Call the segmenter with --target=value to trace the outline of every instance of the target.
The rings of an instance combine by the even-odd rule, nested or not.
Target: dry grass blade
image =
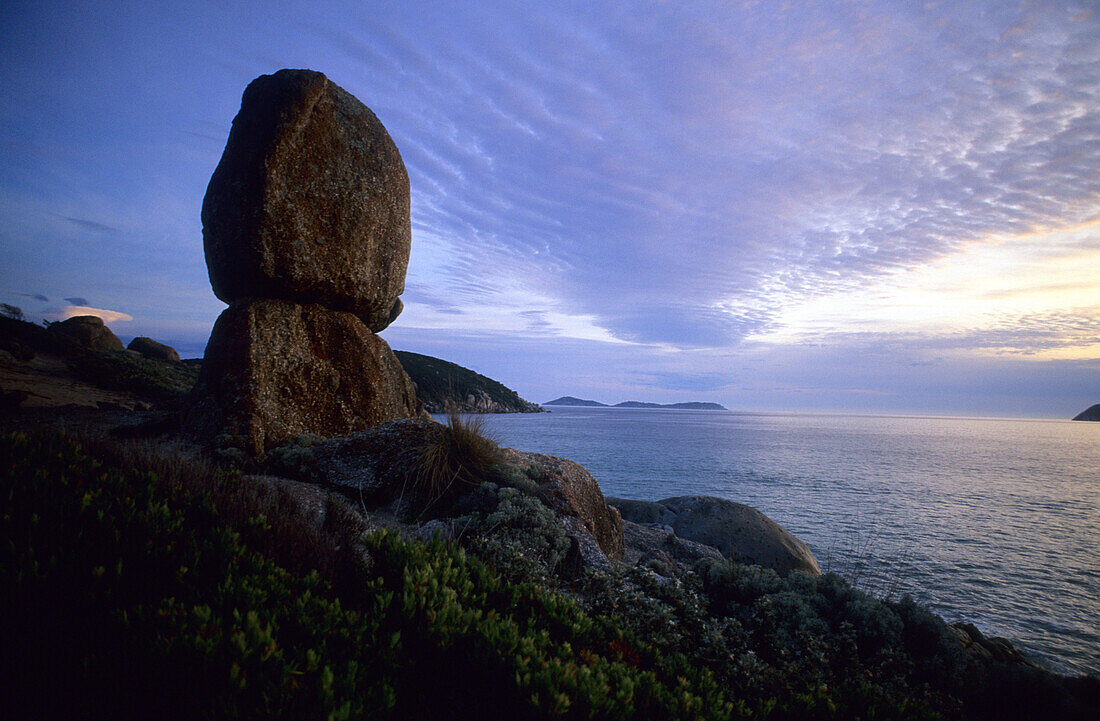
[[[485,417],[476,415],[462,416],[453,408],[449,411],[447,422],[433,440],[422,448],[412,480],[412,493],[424,503],[425,509],[444,498],[453,498],[460,495],[461,490],[479,484],[500,460],[500,448],[488,432]]]

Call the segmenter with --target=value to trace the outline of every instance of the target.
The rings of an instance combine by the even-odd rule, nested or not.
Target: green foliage
[[[43,717],[80,716],[91,708],[102,716],[192,718],[658,718],[727,718],[731,707],[709,672],[692,667],[682,655],[662,653],[602,618],[587,615],[572,602],[536,586],[506,582],[488,566],[455,546],[414,544],[386,532],[365,538],[360,582],[340,592],[319,572],[292,573],[253,547],[273,531],[266,515],[227,522],[207,493],[196,493],[183,482],[166,483],[151,473],[96,459],[71,440],[0,437],[0,483],[3,505],[0,529],[8,540],[0,557],[0,580],[4,588],[3,626],[7,692]]]
[[[85,716],[195,718],[767,718],[771,719],[1094,718],[1100,694],[1096,679],[1063,679],[1027,666],[979,665],[963,654],[944,622],[907,599],[894,603],[880,602],[833,575],[777,574],[728,562],[703,561],[681,583],[637,569],[588,577],[582,590],[588,609],[551,590],[563,545],[560,521],[533,496],[487,483],[468,497],[471,547],[489,563],[452,544],[407,542],[391,532],[359,537],[363,526],[330,502],[323,530],[283,489],[243,481],[209,466],[125,448],[16,434],[0,439],[0,629],[1,691],[44,718]]]
[[[506,579],[528,581],[548,586],[555,586],[562,580],[570,580],[581,571],[575,564],[566,564],[572,545],[560,518],[536,497],[514,488],[502,488],[490,483],[485,483],[469,498],[469,504],[481,508],[473,513],[463,537],[463,544],[481,558],[485,560]]]
[[[516,463],[502,462],[493,467],[489,475],[489,480],[497,485],[513,488],[533,496],[542,497],[543,493],[536,481],[541,476],[541,470],[535,463],[522,468]]]
[[[300,434],[287,443],[268,452],[265,461],[267,472],[285,477],[314,482],[319,482],[323,480],[315,467],[313,447],[324,441],[323,437],[313,434]]]
[[[69,366],[75,375],[90,383],[106,389],[131,392],[157,400],[180,400],[191,388],[198,379],[198,369],[179,363],[151,359],[126,351],[95,351],[77,355],[69,360]]]

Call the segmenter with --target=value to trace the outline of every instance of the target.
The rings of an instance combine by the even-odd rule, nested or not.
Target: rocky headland
[[[99,321],[83,320],[42,330],[13,325],[0,364],[12,374],[38,357],[31,346],[94,361],[84,384],[106,383],[106,371],[130,367],[123,403],[32,408],[7,385],[0,423],[7,505],[0,521],[12,543],[0,568],[9,598],[4,651],[18,688],[43,688],[63,670],[71,692],[33,696],[45,716],[68,716],[91,707],[126,717],[128,709],[182,717],[589,718],[1091,718],[1100,701],[1100,681],[1058,677],[1034,666],[1002,639],[986,639],[974,626],[948,624],[910,601],[876,598],[821,570],[808,547],[772,520],[744,504],[696,495],[644,502],[605,498],[595,477],[570,460],[496,446],[474,422],[453,414],[445,425],[427,416],[406,367],[377,334],[397,318],[409,250],[408,179],[398,151],[374,113],[318,72],[285,69],[250,84],[203,205],[204,244],[214,292],[229,304],[214,327],[194,388],[148,369],[195,371],[152,342],[125,351]],[[84,441],[41,433],[80,428]]]
[[[1073,418],[1074,421],[1100,421],[1100,404],[1095,404]]]
[[[546,411],[541,406],[521,398],[518,393],[499,382],[454,363],[422,354],[397,350],[396,355],[415,386],[417,395],[429,413],[445,413],[451,411],[462,413],[535,413]]]

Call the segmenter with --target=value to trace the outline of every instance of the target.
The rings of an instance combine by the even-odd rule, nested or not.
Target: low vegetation
[[[179,401],[197,381],[199,371],[196,367],[174,362],[151,359],[126,351],[101,351],[82,352],[68,359],[68,365],[75,376],[91,384],[110,390],[132,392],[158,401]]]
[[[833,576],[778,575],[728,562],[703,562],[682,579],[662,578],[640,568],[607,574],[579,574],[560,523],[523,483],[482,483],[458,501],[452,517],[459,543],[413,542],[387,532],[364,535],[360,517],[331,502],[322,527],[287,495],[201,463],[124,446],[18,434],[0,438],[2,556],[4,683],[43,718],[81,716],[91,707],[103,716],[191,718],[1014,718],[1094,718],[1100,695],[1095,679],[1064,680],[1024,666],[978,664],[963,654],[942,621],[908,601],[882,603]],[[512,478],[497,465],[481,477]]]

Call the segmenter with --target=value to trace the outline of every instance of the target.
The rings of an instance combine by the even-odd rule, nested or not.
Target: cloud
[[[18,294],[22,297],[26,297],[41,301],[42,302],[49,302],[49,298],[42,294],[20,293]]]
[[[72,305],[77,306],[88,306],[88,300],[84,298],[80,297],[68,297],[64,299]]]
[[[80,227],[97,233],[112,234],[122,234],[122,229],[99,222],[83,218],[59,215],[60,218]]]
[[[59,320],[65,320],[77,316],[82,316],[86,315],[97,316],[103,320],[106,324],[123,321],[132,321],[134,317],[123,312],[76,305],[68,305],[60,309],[57,314]]]
[[[536,13],[525,19],[496,8],[492,34],[470,17],[456,17],[453,28],[471,32],[475,41],[454,45],[445,32],[415,41],[404,35],[383,35],[362,60],[407,69],[418,101],[404,107],[387,96],[413,183],[415,226],[451,260],[422,273],[416,257],[410,269],[410,290],[427,284],[457,305],[483,304],[513,283],[540,291],[548,312],[569,308],[618,339],[692,347],[726,347],[779,322],[783,309],[820,296],[857,289],[886,275],[942,259],[990,236],[1019,234],[1050,223],[1071,223],[1100,213],[1100,127],[1093,17],[1075,20],[1055,7],[976,13],[969,7],[932,9],[858,4],[851,8],[819,8],[781,19],[762,9],[661,7],[651,21],[604,7],[570,14]],[[532,43],[529,25],[538,24],[540,41]],[[480,288],[465,287],[470,277],[482,279]],[[1024,23],[1036,32],[1013,32]]]

